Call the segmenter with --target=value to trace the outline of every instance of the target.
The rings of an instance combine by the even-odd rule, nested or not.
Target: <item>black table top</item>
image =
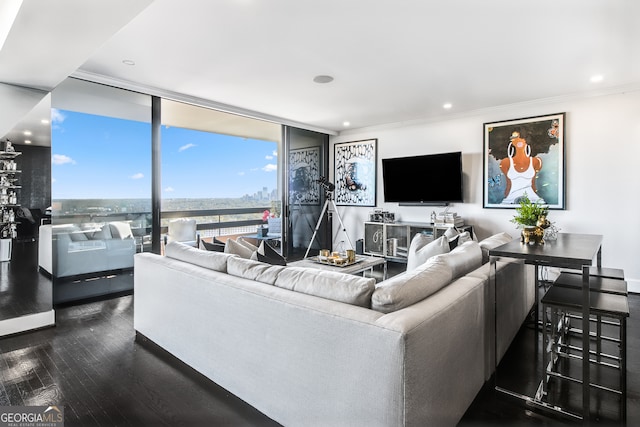
[[[521,243],[519,238],[489,251],[489,256],[505,257],[523,259],[527,262],[542,265],[551,265],[559,267],[574,268],[580,268],[584,265],[591,265],[594,258],[600,249],[602,242],[602,236],[589,234],[558,233],[557,240],[546,240],[544,244],[540,245],[532,245]]]

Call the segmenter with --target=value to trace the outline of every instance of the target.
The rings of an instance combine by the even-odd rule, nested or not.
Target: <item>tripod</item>
[[[338,211],[337,212],[337,207],[333,198],[333,193],[330,191],[326,191],[326,199],[323,208],[319,217],[312,236],[305,254],[304,259],[306,259],[320,227],[325,213],[326,211],[328,214],[328,222],[331,223],[332,215],[331,208],[335,212],[337,216],[343,231],[350,246],[353,250],[353,245],[346,231],[346,228]]]

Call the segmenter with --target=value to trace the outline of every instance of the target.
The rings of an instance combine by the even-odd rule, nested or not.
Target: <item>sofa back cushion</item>
[[[482,265],[482,252],[478,243],[474,241],[467,241],[446,254],[439,255],[435,258],[441,258],[451,269],[454,280],[469,273],[478,268]]]
[[[412,270],[398,275],[379,283],[376,287],[371,300],[371,309],[385,313],[392,312],[414,304],[426,298],[444,287],[452,281],[453,274],[451,268],[442,258],[443,254],[431,258],[425,263]]]
[[[213,270],[225,273],[227,272],[227,263],[230,258],[237,256],[220,252],[207,251],[201,250],[183,243],[177,242],[173,242],[169,242],[165,247],[165,256]]]
[[[234,276],[239,277],[272,285],[274,285],[279,274],[284,268],[283,266],[274,266],[258,261],[236,257],[232,257],[228,259],[227,266],[227,273]]]
[[[491,236],[479,242],[480,247],[482,252],[482,262],[486,264],[489,260],[489,251],[502,245],[510,242],[514,239],[509,234],[505,232],[501,232]]]
[[[286,267],[279,273],[274,286],[345,303],[370,308],[371,297],[375,286],[375,278],[366,278],[347,274],[339,272],[327,271],[316,269],[297,267]]]
[[[434,240],[432,238],[421,233],[417,233],[413,238],[410,244],[407,260],[407,266],[406,271],[411,271],[423,264],[430,258],[433,256],[449,252],[449,244],[447,238],[444,236]]]

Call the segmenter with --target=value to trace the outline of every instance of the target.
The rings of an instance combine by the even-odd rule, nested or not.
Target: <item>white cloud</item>
[[[51,122],[54,123],[62,123],[66,118],[66,116],[57,109],[53,108],[51,110]]]
[[[56,183],[56,179],[52,177],[52,181],[51,179],[52,184]]]
[[[135,180],[144,178],[144,174],[140,173],[137,173],[131,176],[130,177],[130,178]]]
[[[266,158],[264,159],[271,160],[275,157],[274,156],[268,155],[264,157]]]
[[[277,165],[275,164],[266,164],[262,169],[263,171],[268,172],[272,172],[277,171]]]
[[[245,174],[245,172],[243,171],[241,171],[239,172],[238,173],[239,176],[244,176]]]
[[[169,186],[170,187],[167,187],[163,190],[166,192],[173,192],[175,191],[173,187]]]
[[[188,144],[181,146],[178,151],[181,152],[194,147],[197,145],[189,142]]]
[[[274,150],[272,153],[272,154],[275,158],[276,156],[277,158],[278,152]]]
[[[76,164],[76,161],[74,160],[70,157],[66,155],[60,154],[53,154],[52,157],[52,164],[56,165],[71,164]]]

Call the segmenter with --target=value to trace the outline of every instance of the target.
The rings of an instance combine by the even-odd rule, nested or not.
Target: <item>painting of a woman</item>
[[[564,113],[554,115],[492,123],[484,123],[485,159],[484,207],[516,208],[521,198],[525,195],[532,201],[546,204],[552,209],[564,209]]]

